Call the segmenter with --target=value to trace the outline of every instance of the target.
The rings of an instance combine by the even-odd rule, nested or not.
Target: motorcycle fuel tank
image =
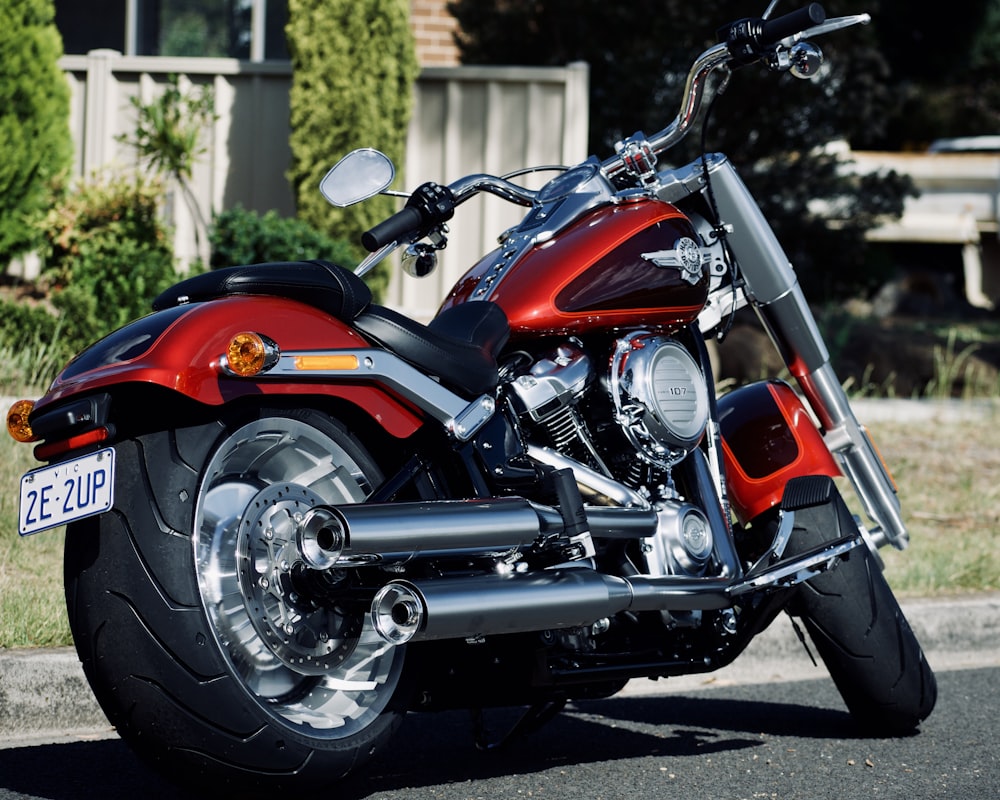
[[[667,330],[693,322],[705,304],[709,288],[709,270],[702,265],[702,248],[690,221],[675,206],[645,197],[639,201],[603,205],[588,211],[550,238],[518,246],[517,239],[531,236],[532,213],[500,248],[482,259],[459,281],[444,302],[441,310],[469,300],[489,300],[501,306],[507,315],[514,335],[560,335],[640,329]]]

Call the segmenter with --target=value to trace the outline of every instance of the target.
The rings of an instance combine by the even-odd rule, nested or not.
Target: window
[[[257,61],[267,59],[287,60],[288,54],[284,34],[287,12],[287,0],[56,0],[56,24],[63,37],[65,53],[83,54],[93,49],[106,47],[137,55],[228,57]]]

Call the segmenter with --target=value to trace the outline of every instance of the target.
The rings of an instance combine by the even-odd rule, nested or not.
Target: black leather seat
[[[372,304],[371,292],[363,280],[350,271],[328,262],[318,261],[282,262],[237,266],[206,272],[180,282],[158,296],[152,304],[155,311],[186,303],[202,302],[230,295],[270,295],[288,298],[310,305],[351,324],[363,334],[464,395],[472,396],[491,391],[498,383],[497,356],[509,337],[509,324],[500,306],[487,302],[467,303],[448,309],[426,326],[388,308]]]
[[[353,272],[328,262],[316,260],[300,262],[279,262],[237,266],[209,271],[192,277],[172,286],[153,300],[153,309],[159,310],[181,304],[205,301],[229,295],[273,295],[295,300],[315,307],[341,320],[350,322],[371,303],[372,297],[369,287]]]
[[[509,325],[503,310],[493,302],[474,302],[453,307],[445,311],[425,326],[388,308],[372,305],[354,320],[355,327],[364,334],[445,383],[468,395],[478,395],[492,390],[498,383],[497,355],[509,337]]]

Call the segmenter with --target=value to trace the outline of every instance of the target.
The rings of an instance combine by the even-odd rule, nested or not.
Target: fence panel
[[[117,139],[134,131],[137,116],[129,98],[138,96],[145,103],[160,95],[173,75],[182,86],[212,86],[215,96],[216,118],[203,137],[205,149],[194,170],[192,189],[204,216],[238,205],[261,212],[273,209],[286,216],[294,215],[294,199],[285,175],[290,165],[288,106],[291,66],[282,62],[251,63],[232,59],[123,56],[113,50],[96,50],[85,56],[64,56],[60,63],[72,88],[71,119],[78,175],[88,174],[109,165],[136,166],[136,154]],[[587,156],[588,70],[583,63],[560,68],[468,67],[424,69],[415,87],[415,111],[408,133],[405,185],[411,188],[426,180],[448,181],[473,172],[500,174],[528,166],[573,163]],[[394,278],[385,302],[421,317],[429,317],[449,287],[479,255],[489,250],[500,232],[516,222],[522,211],[495,198],[478,198],[463,206],[454,220],[450,245],[436,274],[420,281],[404,276]],[[175,250],[182,263],[208,256],[207,242],[196,240],[194,217],[177,192],[171,192],[167,209],[175,232]],[[543,177],[531,176],[529,185],[539,185]]]

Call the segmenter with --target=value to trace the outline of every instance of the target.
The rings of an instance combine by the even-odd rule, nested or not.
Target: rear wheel
[[[115,511],[71,526],[66,547],[67,594],[71,625],[83,665],[100,703],[125,740],[168,770],[199,782],[217,779],[258,788],[321,784],[342,776],[383,745],[404,713],[400,688],[404,650],[386,645],[373,632],[352,571],[318,571],[305,565],[296,543],[297,520],[314,505],[362,502],[381,478],[374,461],[343,427],[316,411],[270,411],[222,428],[215,424],[154,434],[119,444]]]
[[[828,669],[852,716],[872,735],[896,735],[911,732],[931,713],[936,701],[936,681],[919,644],[872,554],[864,547],[854,549],[838,567],[801,585],[789,611],[801,616],[810,637]],[[791,556],[858,529],[855,522],[831,480],[829,499],[824,503],[795,511],[794,530],[785,553]]]

